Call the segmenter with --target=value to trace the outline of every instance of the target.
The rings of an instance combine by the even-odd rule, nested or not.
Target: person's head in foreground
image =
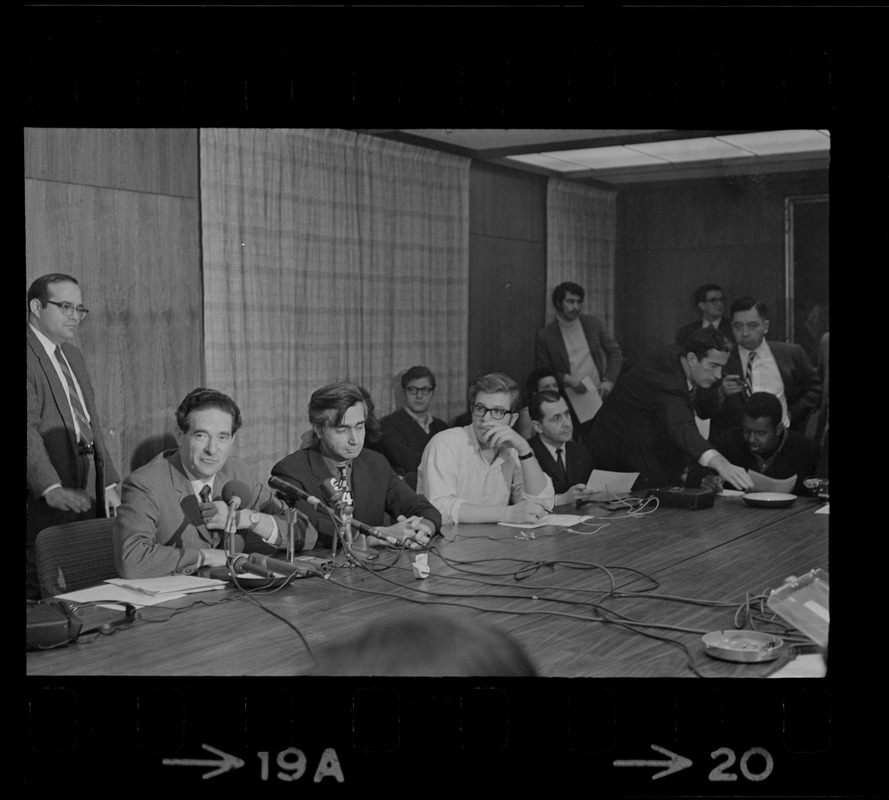
[[[512,637],[493,625],[476,620],[424,609],[368,625],[365,629],[335,644],[319,650],[316,665],[309,672],[314,675],[409,676],[449,677],[454,676],[537,676],[536,669],[522,648]]]

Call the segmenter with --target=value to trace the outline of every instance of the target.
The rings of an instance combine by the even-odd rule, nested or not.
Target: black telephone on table
[[[26,646],[28,651],[50,649],[66,645],[76,640],[81,631],[83,624],[81,619],[66,602],[57,600],[42,602],[28,603],[26,607]]]

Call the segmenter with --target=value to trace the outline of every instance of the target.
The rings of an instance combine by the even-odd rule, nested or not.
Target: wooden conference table
[[[327,579],[302,577],[276,590],[256,590],[248,597],[235,587],[193,595],[167,604],[143,608],[137,623],[110,636],[89,635],[62,649],[27,653],[27,674],[35,676],[115,675],[146,676],[286,676],[306,672],[313,662],[299,636],[279,616],[296,625],[313,650],[396,614],[426,611],[420,604],[431,603],[443,613],[479,617],[506,630],[527,650],[542,677],[694,677],[686,652],[642,633],[666,637],[687,646],[697,671],[705,677],[763,677],[788,658],[790,647],[779,662],[743,664],[719,661],[705,654],[702,633],[734,628],[735,609],[751,596],[779,587],[788,576],[828,567],[828,514],[816,514],[820,502],[800,497],[790,508],[754,508],[737,498],[717,498],[714,507],[695,511],[661,507],[635,518],[589,505],[583,511],[597,518],[579,526],[586,534],[551,526],[530,531],[492,524],[446,526],[428,556],[431,575],[422,581],[414,577],[410,554],[380,551],[371,571],[358,567],[335,568]],[[601,620],[609,611],[653,626],[636,629]],[[654,595],[728,603],[732,606],[695,605]],[[678,626],[690,632],[675,631],[658,625]]]

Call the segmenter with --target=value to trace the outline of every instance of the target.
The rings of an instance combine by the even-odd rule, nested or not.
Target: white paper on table
[[[498,524],[504,526],[528,529],[548,526],[553,525],[564,527],[568,527],[594,518],[587,516],[580,516],[569,514],[548,514],[533,523],[521,523],[499,522]]]
[[[594,384],[591,378],[587,375],[581,382],[586,387],[587,391],[581,394],[569,387],[565,386],[565,393],[580,423],[586,422],[592,419],[602,405],[602,401],[597,388]]]
[[[793,660],[777,671],[768,676],[770,678],[820,678],[825,676],[827,670],[822,654],[805,654],[798,656]]]
[[[109,579],[107,583],[132,590],[152,596],[160,594],[179,593],[187,593],[212,589],[221,588],[227,585],[226,581],[213,578],[207,578],[190,575],[173,575],[154,578],[138,579],[125,579],[121,578]]]
[[[792,493],[797,481],[797,474],[785,479],[775,479],[761,474],[753,470],[748,470],[748,474],[753,482],[753,492],[760,492]]]
[[[824,514],[829,515],[829,503],[827,503],[814,512],[817,514]]]
[[[591,474],[586,484],[585,491],[596,493],[606,500],[624,496],[630,493],[632,487],[639,475],[638,472],[625,473],[594,469]]]
[[[157,595],[152,595],[108,583],[104,583],[97,586],[57,595],[58,598],[81,604],[90,603],[96,603],[113,605],[119,603],[128,603],[135,606],[146,606],[153,605],[184,597],[186,593],[169,593]]]

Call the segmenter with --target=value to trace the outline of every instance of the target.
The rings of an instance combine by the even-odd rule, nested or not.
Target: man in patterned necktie
[[[83,306],[81,291],[75,278],[61,273],[51,273],[35,279],[28,292],[27,360],[28,422],[27,484],[27,548],[26,553],[27,597],[34,599],[39,596],[34,548],[37,533],[47,527],[85,518],[111,516],[120,502],[117,485],[119,477],[107,452],[91,383],[82,354],[71,342],[89,311]]]

